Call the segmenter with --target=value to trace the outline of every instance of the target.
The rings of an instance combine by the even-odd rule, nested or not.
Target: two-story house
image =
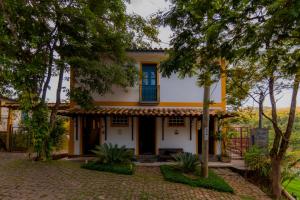
[[[203,88],[198,87],[196,77],[187,77],[183,79],[178,78],[177,74],[173,74],[170,78],[162,77],[158,69],[160,62],[167,58],[164,50],[160,49],[148,49],[146,50],[134,50],[128,51],[128,55],[135,60],[136,66],[139,71],[139,80],[138,85],[125,89],[118,87],[113,87],[113,93],[108,93],[104,95],[92,94],[95,108],[89,110],[85,110],[76,105],[65,111],[60,111],[61,115],[71,116],[71,120],[69,150],[69,155],[80,155],[91,154],[90,150],[94,149],[96,145],[107,143],[125,145],[127,148],[134,149],[135,155],[158,155],[161,149],[181,149],[186,152],[200,154],[202,141],[201,132],[201,123],[203,103]],[[211,87],[211,100],[214,102],[211,104],[210,115],[209,154],[218,154],[217,141],[215,135],[217,128],[217,124],[219,113],[226,110],[225,93],[225,75],[220,80]],[[77,84],[76,81],[70,81],[72,90],[72,84]],[[220,60],[223,67],[224,63]],[[71,77],[72,80],[76,77]]]

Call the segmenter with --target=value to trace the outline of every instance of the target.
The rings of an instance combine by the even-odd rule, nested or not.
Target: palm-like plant
[[[130,150],[126,149],[125,145],[120,147],[116,144],[114,145],[110,143],[108,144],[105,143],[105,144],[97,146],[96,146],[95,150],[92,150],[92,152],[96,154],[97,158],[97,162],[105,164],[118,164],[129,163],[131,160],[133,156],[133,152]]]
[[[183,153],[179,153],[172,156],[174,158],[177,163],[179,168],[184,172],[195,172],[198,165],[200,164],[198,156],[194,154],[185,152]]]

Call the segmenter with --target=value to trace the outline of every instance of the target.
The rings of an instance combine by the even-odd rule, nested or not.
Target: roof
[[[5,103],[4,105],[0,105],[0,107],[11,108],[11,109],[16,110],[20,109],[20,104],[18,103]],[[69,103],[62,103],[59,105],[59,109],[68,109],[70,107]],[[47,104],[50,109],[54,107],[55,105],[55,103],[47,103]]]
[[[11,98],[0,95],[0,101],[5,101],[12,102],[16,102],[16,100]]]
[[[60,115],[68,116],[89,115],[114,115],[137,116],[167,116],[165,117],[172,116],[183,116],[198,117],[202,115],[204,111],[200,108],[175,107],[145,107],[147,106],[141,107],[143,106],[135,107],[121,107],[105,106],[101,106],[99,107],[95,107],[91,109],[72,108],[67,110],[62,110],[57,113]],[[221,115],[221,117],[229,117],[232,116],[228,113],[217,110],[210,110],[210,115]]]
[[[131,52],[147,52],[154,53],[152,52],[157,53],[163,53],[167,51],[169,49],[165,48],[137,48],[133,49],[129,49],[126,51]]]

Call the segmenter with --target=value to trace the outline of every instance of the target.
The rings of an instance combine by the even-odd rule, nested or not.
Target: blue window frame
[[[143,64],[142,67],[142,101],[146,101],[149,102],[153,101],[157,101],[157,69],[156,64]]]

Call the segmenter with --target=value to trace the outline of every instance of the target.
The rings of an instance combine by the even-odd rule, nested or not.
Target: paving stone
[[[80,164],[76,162],[68,161],[34,162],[27,160],[25,154],[4,153],[0,153],[0,199],[12,200],[16,199],[33,200],[38,199],[49,200],[53,199],[88,200],[115,200],[137,200],[152,199],[189,200],[198,199],[219,200],[240,199],[241,196],[251,197],[253,199],[269,199],[269,197],[265,194],[256,186],[248,182],[242,177],[228,169],[215,169],[216,173],[223,177],[234,188],[235,194],[224,193],[202,188],[197,188],[177,183],[173,183],[165,181],[162,176],[158,167],[153,167],[137,166],[134,176],[112,174],[114,173],[93,171],[80,168]]]

